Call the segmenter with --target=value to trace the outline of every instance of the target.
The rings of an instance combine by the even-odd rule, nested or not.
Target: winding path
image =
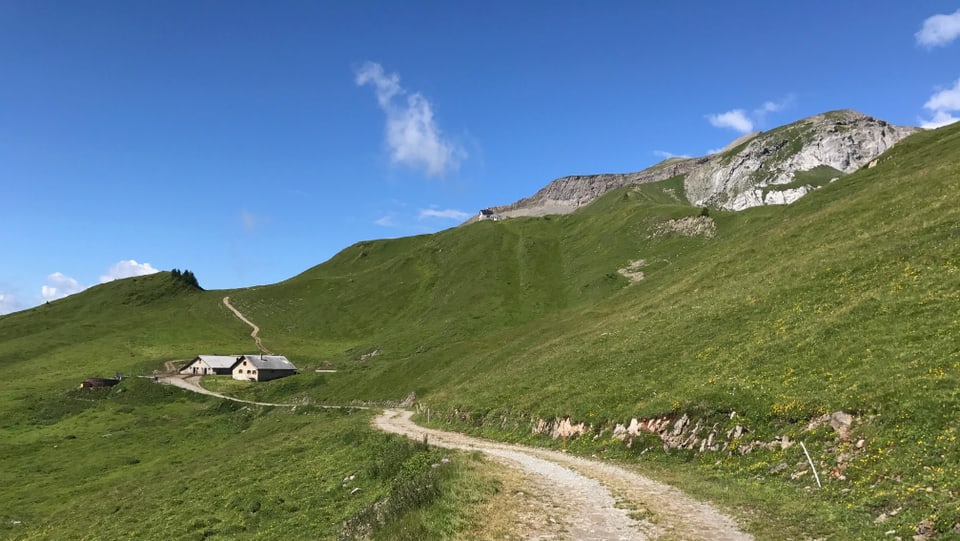
[[[447,448],[480,451],[509,466],[523,471],[547,501],[541,503],[541,509],[556,509],[561,517],[558,531],[525,536],[540,538],[566,538],[578,540],[643,540],[664,537],[671,539],[733,541],[751,540],[752,536],[741,531],[733,520],[707,504],[694,500],[676,488],[654,481],[626,469],[601,462],[547,450],[494,442],[459,434],[420,427],[411,422],[411,411],[387,410],[374,420],[375,426],[382,430],[418,439],[426,437],[431,444]],[[653,522],[633,519],[627,509],[643,510],[640,514],[653,516]]]
[[[201,394],[213,396],[232,401],[264,406],[291,407],[297,406],[294,404],[259,402],[240,399],[208,390],[199,385],[200,376],[188,376],[187,375],[166,375],[158,377],[158,382],[165,384],[169,384],[186,390]]]
[[[228,295],[223,298],[223,304],[240,320],[252,328],[252,331],[250,335],[253,339],[258,349],[265,354],[272,354],[269,350],[265,349],[258,335],[260,330],[258,326],[248,319],[238,310],[230,304]]]

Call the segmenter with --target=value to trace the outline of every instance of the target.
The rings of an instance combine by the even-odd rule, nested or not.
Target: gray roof
[[[286,357],[278,355],[244,355],[240,359],[250,361],[257,369],[284,370],[296,370],[296,368]]]
[[[229,356],[215,355],[199,355],[198,358],[211,368],[217,368],[228,369],[234,366],[240,357],[236,355]]]

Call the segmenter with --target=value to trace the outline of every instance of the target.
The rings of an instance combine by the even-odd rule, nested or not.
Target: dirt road
[[[256,405],[286,407],[292,407],[296,404],[259,402],[240,399],[232,397],[211,391],[204,388],[199,385],[200,376],[168,375],[158,376],[159,383],[172,385],[186,390],[201,394],[209,395],[228,400]]]
[[[175,372],[171,374],[169,373],[156,376],[158,383],[170,385],[189,391],[197,393],[216,397],[227,400],[255,405],[265,406],[286,407],[294,407],[298,404],[260,402],[241,399],[219,393],[203,388],[199,383],[201,376],[183,375],[178,374]],[[360,409],[365,410],[370,408],[366,406],[346,406],[313,404],[314,407],[325,409]]]
[[[587,540],[641,540],[662,538],[692,540],[752,540],[751,536],[741,531],[735,522],[709,505],[692,499],[677,489],[651,480],[628,470],[598,461],[585,459],[547,450],[493,442],[458,434],[419,427],[410,420],[412,411],[388,410],[375,419],[374,424],[382,430],[418,439],[426,435],[429,443],[442,447],[482,452],[500,462],[523,471],[534,484],[532,489],[548,501],[540,502],[542,509],[553,509],[559,520],[554,531],[525,532],[524,538]],[[650,521],[633,519],[628,509],[636,516],[651,517]]]

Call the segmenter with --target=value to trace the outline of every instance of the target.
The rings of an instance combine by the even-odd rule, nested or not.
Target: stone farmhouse
[[[240,357],[236,355],[223,356],[221,355],[199,355],[179,370],[179,373],[187,375],[231,375],[233,367],[238,361]]]
[[[237,380],[260,381],[267,381],[284,377],[295,374],[297,369],[286,357],[274,355],[243,355],[232,369],[232,377]]]
[[[267,381],[295,374],[297,369],[286,357],[275,355],[199,355],[182,367],[178,372],[183,375],[231,375],[233,379],[247,381]]]

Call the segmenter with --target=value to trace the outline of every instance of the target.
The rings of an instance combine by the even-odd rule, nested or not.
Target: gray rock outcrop
[[[684,159],[672,158],[639,172],[620,174],[606,174],[569,176],[556,179],[532,196],[504,206],[491,207],[490,210],[502,217],[539,216],[550,214],[567,214],[592,201],[609,191],[629,185],[661,181],[677,176],[687,174],[700,164],[706,163],[709,158],[692,158]]]
[[[907,136],[917,132],[917,128],[896,126],[854,111],[844,110],[813,116],[759,135],[740,147],[712,156],[708,162],[690,172],[684,182],[686,196],[691,203],[700,206],[714,206],[731,210],[740,210],[754,206],[774,204],[789,204],[816,188],[816,184],[796,185],[797,173],[829,168],[837,172],[836,176],[851,173],[866,165]]]
[[[867,165],[902,139],[916,132],[920,128],[896,126],[852,110],[840,110],[813,116],[773,130],[743,137],[721,152],[698,158],[671,158],[642,171],[633,173],[568,176],[556,179],[532,196],[505,206],[491,207],[491,211],[503,218],[571,213],[611,190],[630,185],[656,182],[683,175],[685,196],[691,204],[737,210],[763,205],[792,203],[822,184]],[[798,177],[798,173],[817,172],[815,177]]]

